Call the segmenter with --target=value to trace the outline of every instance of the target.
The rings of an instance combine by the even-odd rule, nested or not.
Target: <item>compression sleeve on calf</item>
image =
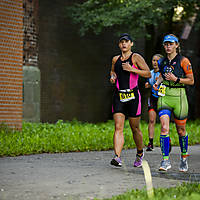
[[[187,132],[185,136],[179,136],[179,142],[181,150],[181,155],[184,155],[182,156],[187,155],[188,155],[188,135]]]
[[[169,159],[169,139],[170,141],[169,135],[160,135],[160,145],[163,158],[164,159]]]

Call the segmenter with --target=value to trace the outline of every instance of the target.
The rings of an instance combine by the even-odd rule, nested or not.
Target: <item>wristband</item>
[[[179,83],[180,82],[180,78],[177,78],[176,82],[175,80],[175,84]]]

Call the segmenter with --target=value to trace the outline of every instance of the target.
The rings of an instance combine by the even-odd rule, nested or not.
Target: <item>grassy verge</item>
[[[53,153],[77,151],[106,150],[113,149],[113,141],[114,123],[112,120],[105,123],[94,124],[88,123],[83,123],[73,120],[75,121],[67,122],[59,121],[55,124],[41,123],[32,123],[24,122],[22,131],[13,131],[4,126],[0,126],[0,156],[14,156],[48,152],[46,153]],[[153,200],[169,200],[173,199],[184,200],[188,199],[193,200],[200,199],[200,184],[196,183],[189,183],[191,184],[186,184],[173,188],[158,188],[154,190],[155,194]],[[190,121],[187,123],[187,127],[189,138],[189,145],[200,144],[200,120],[195,121]],[[113,197],[111,200],[144,200],[148,199],[147,194],[145,189],[141,190],[133,190],[121,195]],[[132,138],[132,134],[128,122],[126,120],[124,130],[125,142],[124,149],[135,148],[135,145]],[[171,123],[170,128],[170,136],[172,141],[172,145],[178,145],[178,134],[177,136],[175,125]],[[140,127],[143,133],[144,139],[144,144],[148,144],[148,124],[142,120]],[[156,124],[155,129],[155,137],[154,142],[155,146],[159,146],[159,142],[160,124]]]
[[[200,184],[196,183],[184,183],[176,187],[170,188],[160,188],[154,189],[154,197],[150,199],[153,200],[195,200],[200,199]],[[145,200],[149,199],[147,195],[147,193],[145,189],[141,190],[132,190],[125,193],[121,195],[116,196],[110,199],[111,200]]]
[[[54,124],[42,123],[32,123],[24,122],[22,131],[12,131],[4,127],[0,128],[0,156],[12,156],[23,155],[48,152],[47,153],[69,152],[74,151],[81,151],[104,150],[108,150],[113,148],[113,142],[114,122],[115,121],[111,120],[105,123],[94,124],[88,123],[82,123],[75,120],[70,122],[63,122],[61,120]],[[187,127],[188,132],[189,136],[189,145],[200,144],[200,120],[188,122]],[[125,142],[124,149],[135,148],[135,143],[133,142],[132,135],[128,122],[126,120],[124,131]],[[170,134],[172,141],[172,145],[177,145],[179,144],[175,126],[174,124],[170,124]],[[144,139],[144,144],[148,144],[148,124],[142,120],[140,127],[143,133]],[[155,129],[155,137],[154,142],[155,146],[159,146],[159,142],[160,124],[156,124]]]

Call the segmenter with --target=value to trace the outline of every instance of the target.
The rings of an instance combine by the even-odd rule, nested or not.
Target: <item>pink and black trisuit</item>
[[[128,117],[139,117],[141,114],[141,96],[138,87],[138,81],[139,75],[134,73],[123,70],[122,66],[122,62],[123,63],[129,62],[132,67],[135,68],[139,68],[132,63],[132,57],[133,53],[132,53],[129,58],[123,61],[121,59],[122,56],[119,56],[114,66],[114,70],[117,76],[116,83],[116,88],[113,96],[112,113],[122,113]],[[125,99],[121,98],[121,96],[123,97],[124,95]],[[130,96],[132,98],[127,98]]]

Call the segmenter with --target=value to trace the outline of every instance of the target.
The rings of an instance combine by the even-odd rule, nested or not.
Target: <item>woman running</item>
[[[121,158],[120,157],[124,142],[123,129],[124,127],[125,117],[128,117],[130,126],[133,134],[133,138],[135,142],[137,149],[136,159],[134,163],[134,167],[139,167],[142,165],[143,151],[143,138],[142,133],[139,127],[141,111],[141,96],[138,87],[138,77],[141,76],[147,78],[151,76],[150,70],[142,56],[138,54],[131,51],[131,47],[133,46],[133,41],[129,34],[122,34],[119,40],[119,47],[121,51],[121,55],[114,56],[112,60],[112,66],[110,74],[111,75],[110,82],[116,84],[115,92],[114,92],[112,109],[113,117],[115,122],[114,143],[114,148],[115,156],[111,161],[111,165],[122,166]]]
[[[152,58],[152,64],[153,70],[151,70],[151,78],[148,78],[146,83],[145,84],[145,88],[151,88],[151,94],[149,98],[148,99],[148,109],[149,121],[148,128],[149,142],[146,151],[152,151],[154,148],[153,144],[154,132],[154,127],[156,122],[157,110],[158,95],[158,91],[153,89],[153,86],[157,80],[160,74],[158,64],[158,60],[163,57],[163,56],[159,54],[155,54]]]
[[[170,119],[172,112],[174,115],[174,119],[176,126],[177,132],[179,136],[179,141],[181,152],[179,171],[184,172],[188,171],[188,165],[187,161],[188,153],[188,135],[186,131],[186,123],[188,115],[188,103],[186,94],[185,85],[194,85],[194,80],[193,73],[191,64],[189,59],[179,54],[178,50],[179,48],[179,42],[177,37],[172,34],[164,36],[163,45],[166,53],[166,57],[159,60],[158,63],[161,75],[157,81],[154,85],[154,89],[158,89],[158,85],[162,82],[162,84],[159,88],[158,94],[160,95],[158,102],[158,109],[161,125],[160,143],[161,147],[162,155],[163,159],[160,166],[159,171],[166,171],[171,168],[171,165],[169,155],[169,129]]]

